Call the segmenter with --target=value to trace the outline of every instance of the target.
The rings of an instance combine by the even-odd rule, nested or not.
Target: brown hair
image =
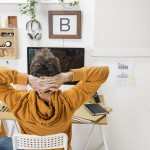
[[[61,71],[59,61],[59,59],[53,55],[53,53],[49,50],[51,49],[45,48],[37,52],[32,60],[30,68],[30,73],[31,75],[39,77],[44,76],[53,76],[60,73]]]

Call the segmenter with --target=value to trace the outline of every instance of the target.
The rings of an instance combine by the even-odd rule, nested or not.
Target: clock
[[[11,47],[11,41],[6,41],[5,44],[6,47]]]

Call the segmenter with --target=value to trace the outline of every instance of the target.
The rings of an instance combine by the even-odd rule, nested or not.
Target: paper
[[[134,69],[135,65],[134,62],[117,62],[119,63],[115,63],[114,67],[115,67],[114,73],[115,83],[115,87],[124,87],[131,86],[135,86],[135,82],[136,84],[134,74]]]

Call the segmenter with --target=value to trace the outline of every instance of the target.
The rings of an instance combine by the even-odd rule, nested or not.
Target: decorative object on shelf
[[[5,55],[3,49],[0,49],[0,57],[4,57]]]
[[[30,18],[31,20],[27,22],[26,27],[26,29],[28,33],[27,36],[28,34],[29,39],[34,40],[40,40],[41,38],[41,25],[39,21],[37,21],[36,16],[36,10],[38,2],[38,0],[27,0],[27,4],[19,4],[20,8],[20,11],[23,16],[23,14],[26,15],[30,16]]]
[[[7,17],[5,16],[0,16],[0,27],[2,28],[6,28],[7,26]]]
[[[49,38],[56,38],[73,39],[80,39],[81,37],[81,11],[50,11],[48,12],[49,24]]]
[[[11,27],[9,28],[13,27],[17,27],[17,16],[8,16],[8,27]]]
[[[4,51],[3,49],[4,55],[4,56],[8,56],[8,52],[6,48]],[[10,62],[6,61],[7,64]]]
[[[1,44],[0,47],[5,47],[5,44]]]
[[[5,44],[6,47],[11,47],[11,43],[12,45],[11,41],[6,41]]]
[[[14,32],[1,32],[1,36],[4,37],[13,37],[14,36]]]

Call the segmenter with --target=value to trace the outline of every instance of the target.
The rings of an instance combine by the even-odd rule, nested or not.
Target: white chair
[[[14,134],[12,138],[13,144],[13,150],[22,149],[51,149],[64,148],[64,150],[67,150],[68,144],[68,138],[67,134],[63,133],[56,134],[52,135],[42,136],[32,135],[24,134],[20,134],[16,133],[18,134]]]

